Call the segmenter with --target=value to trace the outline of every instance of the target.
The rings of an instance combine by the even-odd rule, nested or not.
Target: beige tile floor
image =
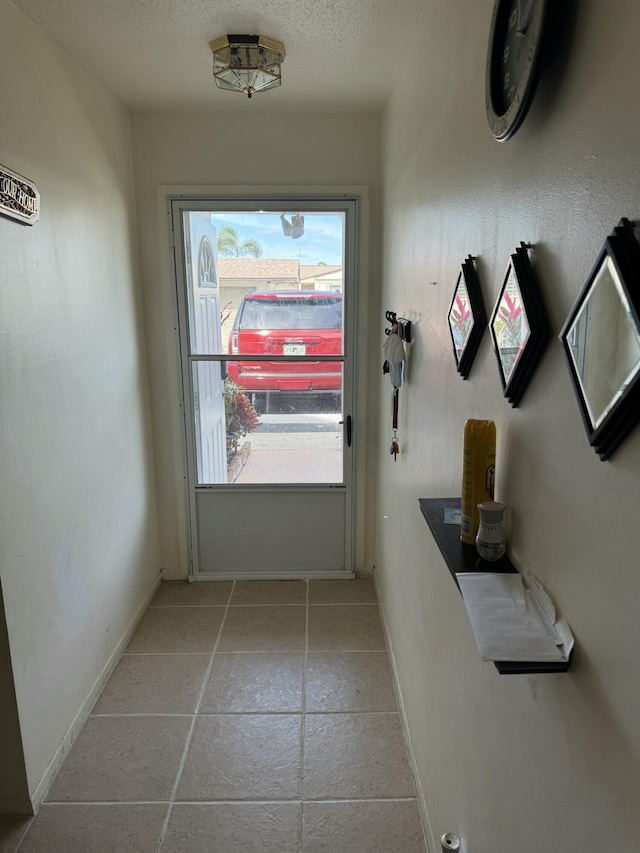
[[[425,847],[374,589],[371,581],[255,581],[196,583],[164,582],[78,737],[35,819],[0,818],[0,853],[295,853],[424,853]]]

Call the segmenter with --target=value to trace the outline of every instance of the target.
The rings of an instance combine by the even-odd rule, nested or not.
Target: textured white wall
[[[379,226],[380,184],[379,155],[380,118],[374,115],[216,114],[160,114],[136,113],[132,119],[145,322],[149,353],[150,379],[158,492],[162,565],[168,577],[186,575],[181,437],[178,413],[177,351],[174,330],[175,295],[171,275],[166,218],[157,187],[180,186],[186,192],[200,193],[207,187],[230,187],[238,191],[248,187],[290,188],[294,192],[301,187],[368,186],[371,213],[364,239],[365,261],[368,267],[362,281],[358,331],[362,366],[358,378],[359,478],[357,524],[357,565],[372,564],[374,533],[375,460],[364,461],[369,440],[375,445],[375,399],[369,391],[377,386],[378,352],[377,342],[369,359],[370,329],[376,318],[379,283]]]
[[[27,782],[25,762],[16,701],[15,688],[2,591],[2,586],[0,581],[0,765],[2,769],[0,776],[0,813],[22,813],[31,811],[31,806]]]
[[[35,180],[41,194],[42,219],[31,228],[0,216],[0,570],[29,786],[32,794],[95,682],[153,584],[159,570],[144,349],[137,278],[130,131],[127,112],[62,53],[7,0],[0,0],[0,30],[3,34],[0,56],[0,163]]]
[[[395,464],[387,453],[388,435],[380,437],[377,567],[433,831],[452,830],[466,839],[468,853],[539,853],[543,850],[586,851],[640,848],[640,814],[637,801],[640,766],[639,566],[640,427],[606,464],[600,461],[588,443],[557,335],[607,234],[622,216],[640,219],[640,132],[636,64],[640,7],[627,1],[569,3],[569,25],[555,27],[558,46],[524,127],[505,145],[492,140],[485,118],[483,81],[492,1],[435,0],[429,3],[402,75],[383,116],[383,305],[416,320],[408,383],[401,393],[400,438],[403,453]],[[496,496],[508,505],[509,548],[514,563],[539,575],[570,623],[578,643],[569,674],[499,676],[491,663],[481,663],[460,597],[418,509],[418,497],[460,495],[463,423],[469,417],[494,419],[498,429]],[[468,253],[476,255],[487,314],[492,310],[509,256],[522,240],[535,244],[536,267],[554,335],[518,409],[512,410],[502,395],[490,335],[486,333],[467,382],[456,374],[446,318],[459,266]],[[382,381],[381,419],[387,417],[387,385]]]

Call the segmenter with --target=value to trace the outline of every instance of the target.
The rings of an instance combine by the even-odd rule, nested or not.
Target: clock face
[[[539,68],[543,33],[548,0],[496,0],[494,7],[486,70],[486,105],[488,122],[494,137],[500,141],[506,141],[515,133],[524,119],[534,94]]]

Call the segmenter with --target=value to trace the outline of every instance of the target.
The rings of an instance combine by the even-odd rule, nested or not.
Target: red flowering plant
[[[470,307],[467,302],[456,294],[450,316],[452,329],[457,347],[461,350],[464,345],[472,318]]]
[[[513,346],[517,347],[521,344],[522,328],[522,306],[517,304],[518,298],[511,298],[505,289],[503,294],[497,317],[501,328],[496,322],[496,334],[499,338],[500,344],[504,347]]]
[[[226,379],[224,385],[224,393],[227,439],[231,439],[236,446],[238,439],[254,431],[261,425],[258,414],[244,390],[230,379]]]
[[[233,303],[232,301],[228,301],[220,310],[220,326],[224,325],[231,315],[231,307]]]

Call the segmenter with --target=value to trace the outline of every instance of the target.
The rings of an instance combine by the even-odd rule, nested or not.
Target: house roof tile
[[[300,265],[300,279],[302,280],[313,279],[327,276],[336,272],[341,271],[341,266],[331,266],[324,264],[317,265]]]
[[[230,280],[236,279],[241,280],[251,279],[277,281],[299,281],[299,264],[298,260],[282,259],[242,258],[229,258],[225,257],[218,260],[218,271],[221,279]]]

